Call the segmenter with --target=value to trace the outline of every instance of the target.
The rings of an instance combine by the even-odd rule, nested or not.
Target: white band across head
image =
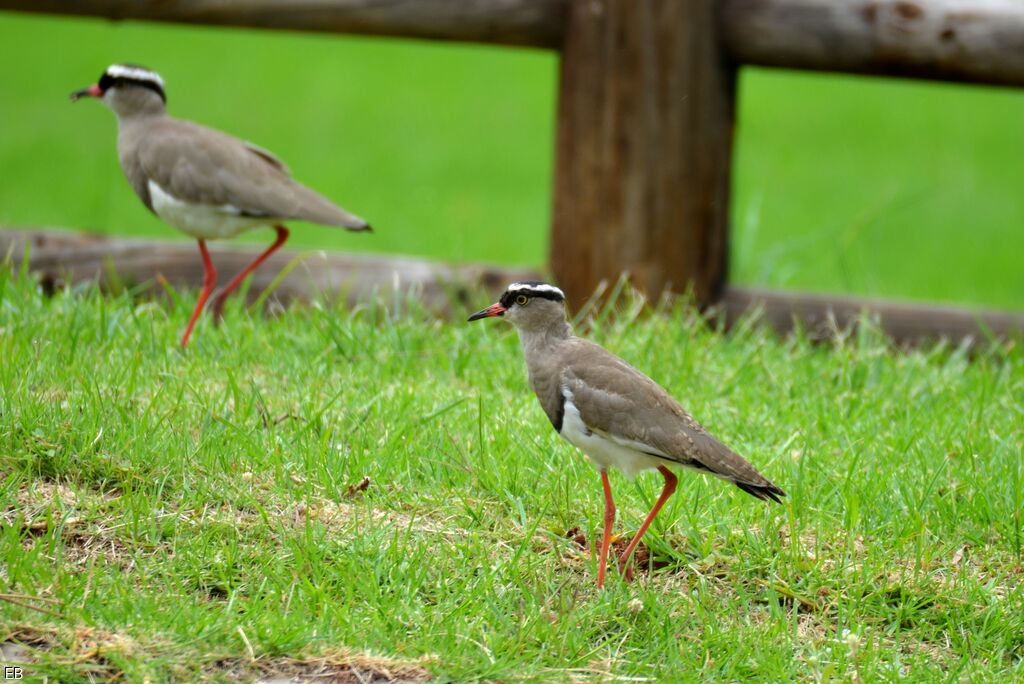
[[[155,72],[142,68],[118,64],[114,64],[107,68],[106,74],[114,78],[124,78],[138,80],[150,81],[159,85],[162,90],[164,87],[164,83],[160,75]]]
[[[519,282],[508,285],[507,291],[513,292],[516,291],[523,290],[535,292],[545,292],[555,294],[563,298],[564,300],[564,294],[562,290],[555,286],[544,283],[535,284],[527,283],[517,283]]]

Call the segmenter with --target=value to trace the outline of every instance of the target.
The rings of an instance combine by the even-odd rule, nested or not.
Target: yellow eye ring
[[[518,295],[515,299],[515,303],[521,306],[525,306],[528,301],[528,297],[524,295]]]

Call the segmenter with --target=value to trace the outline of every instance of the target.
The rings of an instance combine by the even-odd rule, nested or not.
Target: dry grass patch
[[[133,658],[145,655],[145,649],[132,638],[124,634],[97,627],[80,625],[71,627],[37,626],[22,624],[14,626],[3,632],[2,643],[5,651],[17,654],[20,663],[35,664],[41,667],[70,668],[79,676],[89,680],[118,681],[123,680],[125,672],[115,662],[120,658]]]
[[[122,496],[117,492],[96,492],[85,489],[73,489],[65,483],[48,480],[23,481],[12,502],[0,514],[3,525],[16,526],[26,533],[22,545],[27,551],[37,544],[46,543],[48,533],[58,534],[61,541],[61,561],[76,567],[87,567],[93,559],[102,558],[106,564],[112,564],[123,569],[130,569],[134,561],[133,555],[135,550],[115,533],[126,525],[120,512],[112,505]],[[57,558],[47,553],[47,558],[57,563]]]
[[[333,650],[321,654],[302,657],[220,657],[195,653],[182,653],[186,660],[168,666],[174,670],[173,678],[183,680],[198,678],[237,682],[316,682],[346,684],[385,683],[413,684],[434,679],[427,667],[437,659],[430,657],[406,660],[392,659],[367,653]],[[128,675],[118,663],[122,660],[159,658],[174,650],[170,643],[156,640],[143,644],[125,634],[91,626],[60,627],[19,624],[0,631],[0,651],[6,661],[35,667],[37,673],[74,671],[77,677],[111,682],[128,680]],[[183,664],[189,660],[196,665],[192,667]]]
[[[286,682],[310,682],[340,684],[414,684],[434,679],[426,666],[432,662],[432,658],[403,661],[366,654],[335,652],[322,655],[302,658],[282,657],[247,659],[231,658],[218,661],[203,669],[203,676],[218,676],[231,681],[282,684]]]
[[[51,523],[51,513],[61,514],[77,509],[80,503],[79,495],[66,484],[49,480],[27,481],[22,482],[14,497],[14,501],[0,513],[0,517],[6,525],[20,524],[24,528],[34,532],[45,531]],[[70,515],[63,521],[65,525],[79,523],[79,518]]]

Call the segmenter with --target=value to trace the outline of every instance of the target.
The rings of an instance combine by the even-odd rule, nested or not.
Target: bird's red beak
[[[99,98],[103,96],[104,92],[97,83],[86,88],[75,91],[70,94],[70,98],[72,102],[76,101],[83,97],[92,97]]]
[[[473,321],[485,318],[500,316],[502,316],[507,309],[499,303],[495,303],[488,307],[471,315],[468,319],[468,321]]]

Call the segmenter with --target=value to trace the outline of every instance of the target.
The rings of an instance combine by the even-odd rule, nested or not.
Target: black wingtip
[[[773,484],[761,485],[757,485],[745,482],[737,482],[733,483],[743,491],[759,499],[766,501],[770,500],[776,503],[782,504],[781,497],[787,496],[785,492]]]

